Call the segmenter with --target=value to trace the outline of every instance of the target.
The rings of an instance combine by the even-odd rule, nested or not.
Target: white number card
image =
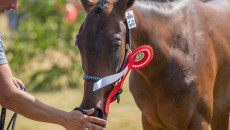
[[[135,20],[132,9],[131,11],[126,12],[126,18],[129,29],[135,28],[136,26]]]

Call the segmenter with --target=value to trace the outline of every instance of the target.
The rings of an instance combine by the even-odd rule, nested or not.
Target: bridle
[[[125,67],[127,60],[127,58],[129,54],[131,49],[130,50],[131,46],[131,32],[129,28],[126,20],[125,19],[126,30],[126,34],[125,49],[125,56],[123,60],[122,64],[119,70],[120,73]],[[104,77],[102,76],[90,74],[85,74],[83,77],[84,80],[87,81],[92,81],[96,82]],[[120,90],[116,92],[116,93],[112,98],[111,100],[114,101],[117,99],[118,104],[120,100],[120,99],[119,95],[121,94],[123,90],[122,89],[121,87]],[[84,115],[85,113],[84,111],[81,107],[77,107],[73,110],[78,110],[82,112]],[[111,84],[114,86],[115,86],[115,83]]]
[[[128,27],[127,22],[125,22],[126,28],[126,35],[125,50],[125,56],[122,64],[119,70],[119,72],[123,70],[127,61],[127,59],[131,46],[131,32],[129,28]],[[89,74],[85,74],[83,77],[84,80],[91,81],[95,81],[95,82],[103,78],[103,76]]]
[[[119,70],[120,73],[124,68],[126,64],[128,55],[130,51],[131,45],[131,32],[129,28],[128,27],[127,22],[125,22],[126,28],[126,35],[125,50],[125,56],[123,60],[122,64]],[[99,80],[103,78],[103,76],[94,75],[90,74],[85,74],[83,77],[84,80],[89,81],[93,81],[97,82]]]

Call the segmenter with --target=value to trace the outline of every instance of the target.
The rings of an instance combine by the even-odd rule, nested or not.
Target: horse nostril
[[[102,119],[104,119],[104,115],[102,109],[100,108],[95,108],[95,110],[93,114],[93,115]]]
[[[107,120],[107,116],[103,114],[103,110],[100,108],[95,108],[95,110],[93,114],[92,115],[99,118],[106,120]],[[96,125],[98,125],[105,128],[105,126],[98,124]]]

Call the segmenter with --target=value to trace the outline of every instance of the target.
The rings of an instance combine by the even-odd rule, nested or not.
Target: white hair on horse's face
[[[177,11],[181,10],[182,9],[187,7],[191,1],[191,0],[176,1],[170,2],[164,2],[164,3],[169,5],[167,7],[163,6],[160,5],[159,2],[153,1],[147,1],[143,0],[145,1],[138,1],[133,5],[137,8],[141,8],[145,9],[149,11],[154,11],[156,13],[164,15],[169,15],[177,13]]]

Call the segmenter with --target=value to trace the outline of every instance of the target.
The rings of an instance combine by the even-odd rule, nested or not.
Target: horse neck
[[[151,45],[154,51],[155,55],[153,60],[154,60],[151,64],[144,68],[139,71],[145,74],[142,75],[151,75],[151,77],[156,76],[155,78],[159,78],[158,76],[164,71],[165,65],[166,67],[169,59],[170,51],[171,44],[173,43],[173,33],[174,26],[170,22],[173,16],[168,15],[168,16],[164,15],[159,12],[147,8],[141,7],[139,3],[136,3],[133,7],[132,9],[134,12],[136,22],[137,26],[136,28],[132,29],[132,41],[133,45],[132,49],[134,49],[142,45],[146,44]],[[154,74],[149,71],[148,70],[150,66],[153,73],[154,70]]]

